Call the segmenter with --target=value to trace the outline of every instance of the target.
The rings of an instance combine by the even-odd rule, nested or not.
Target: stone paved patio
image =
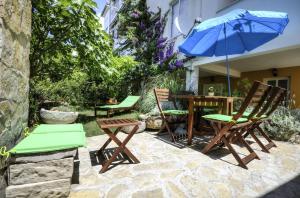
[[[197,140],[192,147],[177,147],[166,142],[151,133],[144,132],[134,136],[128,146],[141,162],[140,164],[124,164],[116,166],[103,174],[98,173],[101,167],[97,161],[93,153],[104,143],[107,138],[105,135],[88,138],[88,146],[79,150],[80,165],[79,166],[79,184],[72,184],[70,197],[76,197],[80,198],[85,197],[91,198],[96,197],[178,197],[258,197],[262,196],[269,197],[300,197],[300,146],[282,142],[276,142],[279,148],[273,148],[270,154],[262,153],[255,143],[251,145],[257,152],[261,159],[252,161],[248,164],[249,170],[246,170],[238,166],[234,158],[224,149],[211,152],[210,155],[204,155],[199,151],[204,145],[203,141]],[[245,153],[245,149],[238,147],[239,153]],[[125,134],[119,134],[120,137],[125,137]]]

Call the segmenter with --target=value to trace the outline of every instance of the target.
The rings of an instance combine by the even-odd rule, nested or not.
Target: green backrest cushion
[[[25,154],[40,153],[70,149],[79,147],[86,146],[86,142],[85,133],[83,132],[72,132],[64,133],[66,132],[63,132],[59,133],[32,133],[20,142],[13,148],[9,151],[10,153],[15,154]]]
[[[75,124],[42,124],[35,128],[32,133],[44,133],[61,132],[84,132],[83,125],[79,123]]]
[[[100,107],[102,108],[128,108],[134,106],[140,98],[140,96],[127,96],[120,104],[114,105],[106,105]]]

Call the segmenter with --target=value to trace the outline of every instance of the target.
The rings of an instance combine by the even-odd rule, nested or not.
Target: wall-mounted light
[[[278,70],[276,68],[272,68],[272,73],[273,77],[277,77],[278,75]]]

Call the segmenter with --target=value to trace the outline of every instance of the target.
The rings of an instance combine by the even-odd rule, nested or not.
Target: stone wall
[[[0,146],[7,146],[8,149],[12,147],[20,137],[20,135],[27,123],[28,115],[28,106],[29,102],[28,98],[29,86],[29,72],[30,68],[29,61],[30,46],[31,26],[31,0],[0,0]],[[3,178],[3,163],[0,163],[0,197],[2,197],[1,192],[3,192],[3,186],[5,186]]]
[[[30,65],[29,60],[30,46],[31,24],[31,0],[25,0],[20,1],[16,0],[0,0],[0,78],[0,146],[6,145],[8,147],[13,146],[19,137],[21,132],[27,124],[28,114],[28,110],[29,74]]]

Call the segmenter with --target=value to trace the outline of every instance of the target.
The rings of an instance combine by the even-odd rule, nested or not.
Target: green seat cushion
[[[231,116],[220,114],[210,114],[209,115],[201,116],[205,119],[210,120],[222,121],[223,122],[228,122],[232,121],[233,116]],[[237,123],[241,123],[249,121],[248,120],[247,118],[241,117],[243,118],[239,118],[237,121]]]
[[[32,133],[45,133],[62,132],[84,132],[83,125],[79,123],[77,124],[42,124],[35,128]]]
[[[210,108],[203,108],[203,112],[206,113],[212,113],[216,111],[216,109]]]
[[[250,112],[244,112],[243,115],[243,117],[248,117],[250,114]],[[263,115],[259,118],[266,118],[267,116],[268,115]],[[236,112],[234,112],[231,114],[235,115],[238,113]],[[256,116],[255,117],[256,119]]]
[[[69,132],[67,133],[39,133],[35,134],[33,133],[26,137],[13,148],[9,151],[12,154],[30,154],[57,151],[75,148],[86,146],[86,142],[85,133],[77,132]]]
[[[187,115],[188,113],[188,111],[186,110],[165,110],[162,112],[166,115]]]
[[[135,105],[140,98],[140,96],[127,96],[120,104],[114,105],[108,105],[100,106],[100,109],[110,109],[125,108],[129,108]]]

